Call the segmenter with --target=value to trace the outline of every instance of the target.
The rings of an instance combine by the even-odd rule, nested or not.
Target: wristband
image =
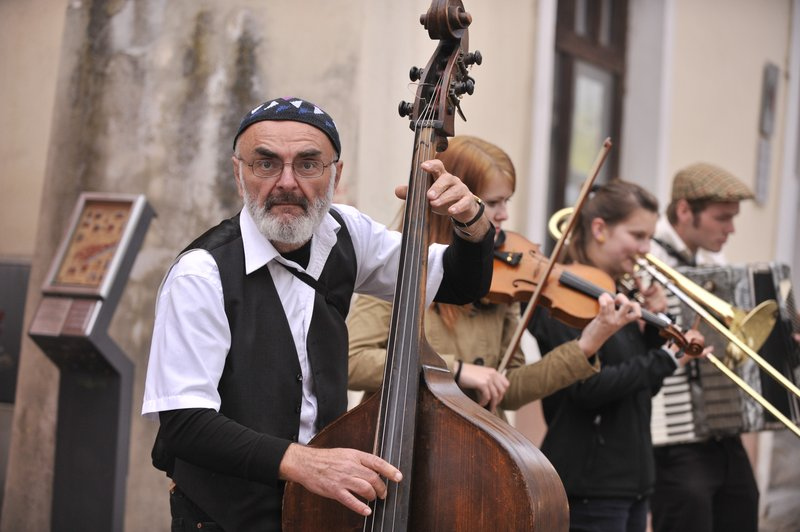
[[[454,378],[455,383],[458,384],[461,372],[463,365],[463,361],[459,360],[457,361],[458,365]]]

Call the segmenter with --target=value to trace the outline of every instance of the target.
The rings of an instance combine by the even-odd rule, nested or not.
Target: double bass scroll
[[[482,531],[488,530],[567,531],[568,509],[565,491],[555,470],[537,448],[519,432],[466,397],[457,386],[446,366],[426,341],[423,326],[427,264],[429,210],[426,194],[431,178],[419,165],[447,147],[446,137],[454,135],[454,118],[460,111],[460,96],[471,93],[475,83],[468,75],[470,65],[480,63],[480,54],[467,52],[467,28],[472,19],[458,0],[435,0],[420,20],[432,37],[440,42],[424,70],[412,69],[412,77],[420,76],[414,104],[400,104],[401,115],[408,115],[416,137],[405,212],[399,274],[394,299],[383,383],[379,392],[323,429],[309,444],[322,447],[349,447],[376,454],[402,471],[403,481],[387,483],[387,498],[371,502],[372,515],[364,518],[332,500],[314,495],[297,483],[287,483],[283,505],[283,530]]]

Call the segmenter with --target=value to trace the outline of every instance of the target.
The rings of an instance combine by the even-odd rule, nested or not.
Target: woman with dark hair
[[[685,363],[690,357],[677,358],[677,347],[667,345],[654,327],[633,321],[615,333],[597,352],[602,370],[590,378],[572,385],[543,400],[543,408],[548,427],[541,449],[559,473],[569,499],[570,511],[570,531],[643,532],[646,528],[648,500],[654,485],[654,462],[650,431],[651,397],[657,393],[665,377],[672,374],[679,363]],[[647,253],[658,216],[658,203],[651,194],[633,183],[614,181],[599,188],[588,200],[578,215],[568,251],[571,261],[597,267],[618,281],[626,274],[633,274],[637,256]],[[553,319],[546,310],[537,308],[528,327],[544,352],[580,336],[582,332]],[[654,284],[642,291],[644,309],[661,313],[666,307],[666,298],[661,288]],[[702,339],[697,332],[689,332],[686,337]]]
[[[482,300],[462,306],[435,303],[425,314],[425,329],[428,341],[452,371],[456,382],[478,402],[494,411],[496,407],[513,410],[577,381],[597,373],[599,367],[595,361],[590,362],[596,350],[619,328],[634,319],[627,312],[627,307],[615,308],[614,301],[609,295],[601,299],[601,313],[585,328],[581,338],[573,338],[553,348],[553,352],[544,360],[528,365],[520,348],[515,351],[505,374],[496,371],[516,328],[520,314],[519,305],[492,304]],[[458,176],[485,203],[485,211],[500,237],[502,223],[508,219],[507,204],[514,192],[516,177],[514,166],[506,153],[495,145],[475,137],[461,136],[451,139],[448,149],[437,156],[453,174]],[[349,364],[349,390],[377,391],[382,381],[391,315],[391,303],[367,296],[358,296],[348,318],[350,359]],[[428,234],[432,242],[448,243],[453,237],[454,228],[448,217],[431,214]]]

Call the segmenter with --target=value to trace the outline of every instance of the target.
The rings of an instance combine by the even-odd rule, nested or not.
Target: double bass
[[[474,83],[468,74],[470,65],[480,62],[480,54],[468,52],[467,28],[472,19],[459,0],[434,0],[426,14],[419,18],[431,37],[440,42],[424,70],[412,69],[412,77],[420,80],[414,104],[401,103],[400,114],[409,116],[416,137],[405,212],[399,274],[394,299],[383,384],[372,397],[327,426],[308,445],[353,448],[376,454],[402,471],[403,479],[400,483],[387,482],[388,495],[371,503],[372,514],[366,518],[353,512],[333,500],[314,495],[297,483],[286,484],[283,507],[283,529],[287,531],[326,530],[468,531],[515,530],[556,532],[568,529],[568,508],[566,495],[556,471],[539,450],[519,432],[466,397],[458,387],[445,364],[426,341],[423,328],[428,244],[428,206],[426,194],[431,178],[419,165],[446,147],[447,137],[454,134],[454,114],[460,114],[460,96],[473,91]]]

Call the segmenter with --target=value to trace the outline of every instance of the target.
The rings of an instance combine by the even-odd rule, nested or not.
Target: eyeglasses
[[[281,175],[285,166],[289,164],[292,168],[294,175],[300,178],[315,178],[320,177],[323,173],[325,168],[337,162],[337,159],[325,165],[320,159],[300,159],[287,163],[275,158],[257,159],[252,163],[248,163],[239,157],[239,160],[252,169],[254,175],[261,178],[275,178]]]

